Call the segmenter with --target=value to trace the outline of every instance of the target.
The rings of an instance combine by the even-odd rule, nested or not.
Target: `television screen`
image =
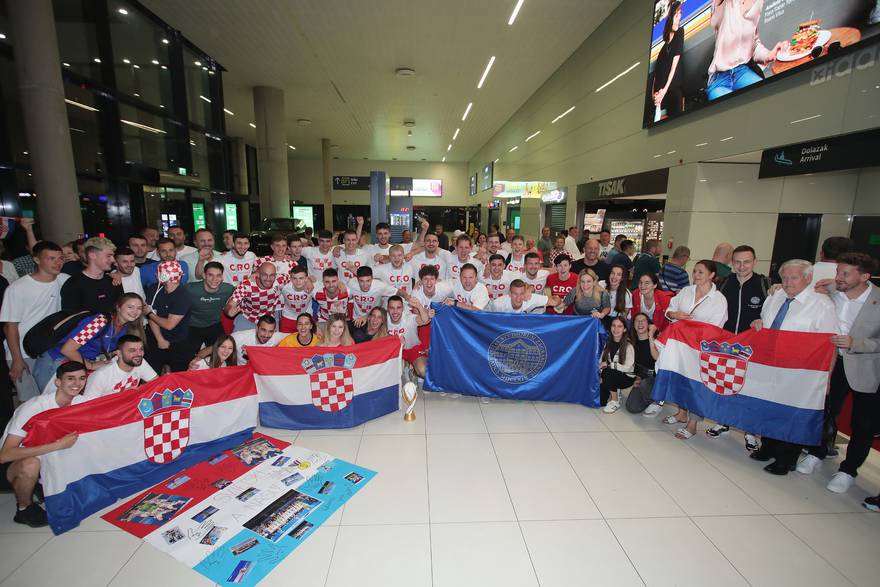
[[[480,191],[484,191],[492,188],[494,184],[494,163],[490,162],[483,166],[481,172]]]
[[[685,0],[655,0],[644,121],[647,127],[702,107],[774,78],[849,51],[859,44],[880,39],[880,0]]]

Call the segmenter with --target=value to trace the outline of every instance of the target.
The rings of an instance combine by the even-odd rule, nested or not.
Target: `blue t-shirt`
[[[660,270],[658,275],[659,281],[659,285],[661,289],[673,292],[677,292],[689,285],[689,279],[687,271],[683,268],[671,263],[666,263]]]
[[[155,285],[158,281],[157,271],[159,263],[154,260],[151,264],[145,263],[140,267],[141,280],[145,291]],[[182,271],[181,284],[187,283],[189,274],[188,263],[182,260],[177,260],[181,267]]]
[[[67,341],[72,339],[81,345],[78,350],[84,359],[94,360],[103,353],[109,353],[116,349],[119,338],[126,333],[127,328],[123,327],[117,331],[112,323],[112,320],[103,314],[93,314],[84,318],[54,347],[47,351],[50,357],[56,360],[64,358],[60,350]]]

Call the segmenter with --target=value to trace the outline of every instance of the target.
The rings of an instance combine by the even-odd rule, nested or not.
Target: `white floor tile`
[[[598,415],[598,410],[577,404],[545,402],[533,402],[535,407],[548,429],[552,432],[580,432],[607,431],[606,427],[601,421]]]
[[[511,522],[495,523],[431,524],[431,543],[433,571],[433,587],[482,587],[486,586],[529,587],[538,585],[518,524]]]
[[[326,585],[328,587],[349,587],[355,585],[362,587],[415,587],[431,585],[431,551],[429,529],[428,525],[388,525],[384,526],[340,526]],[[287,585],[294,584],[288,581]]]
[[[465,396],[455,399],[448,397],[442,397],[434,393],[424,394],[426,430],[427,434],[482,433],[487,432],[480,406],[476,398]]]
[[[625,407],[623,407],[613,414],[606,414],[599,409],[595,411],[601,424],[611,431],[654,431],[668,428],[673,430],[677,427],[668,426],[662,423],[662,419],[666,416],[665,412],[657,417],[651,418],[644,417],[641,413],[637,414],[631,414],[626,411]]]
[[[425,434],[424,398],[420,394],[415,407],[416,419],[412,421],[404,421],[405,410],[401,409],[365,423],[364,434],[369,435],[392,434],[396,435]]]
[[[615,434],[608,432],[593,432],[589,433],[574,433],[554,434],[555,438],[602,514],[605,518],[683,516],[684,512],[678,507],[670,496],[623,445]]]
[[[521,526],[533,564],[542,587],[565,587],[588,584],[606,586],[639,586],[644,585],[624,551],[603,520],[580,520],[576,521],[561,521],[521,522]]]
[[[427,442],[431,523],[494,521],[512,521],[516,519],[489,435],[450,435],[429,435]]]
[[[777,516],[778,520],[857,586],[871,587],[876,586],[880,580],[880,559],[877,555],[877,543],[880,536],[880,517],[875,513],[861,513],[857,514],[805,515],[793,515]]]
[[[289,587],[294,584],[298,587],[324,586],[327,577],[337,536],[338,528],[322,525],[300,546],[277,566],[264,580],[259,583],[259,587]]]
[[[379,436],[363,436],[358,455],[357,464],[379,472],[346,506],[342,518],[342,525],[370,524],[396,524],[429,523],[426,458],[426,438],[422,436]]]
[[[642,579],[648,587],[667,586],[713,585],[719,587],[748,585],[743,578],[689,518],[654,518],[650,519],[624,519],[608,520],[608,524],[639,573]]]
[[[139,539],[124,533],[97,532],[88,534],[69,532],[60,536],[53,537],[33,556],[24,563],[3,583],[3,587],[46,585],[55,585],[92,587],[107,585],[116,574],[128,561],[142,543]],[[55,560],[59,564],[49,564]]]
[[[479,404],[489,433],[514,433],[545,432],[549,430],[531,402],[508,400],[492,400],[489,404]]]
[[[184,585],[195,587],[209,587],[215,583],[196,572],[171,556],[156,549],[145,543],[141,543],[140,547],[123,567],[110,583],[110,587],[152,587],[158,584],[163,585]]]
[[[500,434],[491,436],[518,519],[525,520],[590,519],[602,517],[551,434]]]
[[[772,516],[696,517],[695,522],[745,578],[755,587],[813,586],[844,585],[848,583],[844,577]]]
[[[0,534],[0,569],[0,582],[11,574],[23,563],[46,543],[52,536],[44,533],[25,534]]]

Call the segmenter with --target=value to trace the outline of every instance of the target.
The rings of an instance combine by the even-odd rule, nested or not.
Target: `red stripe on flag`
[[[246,349],[250,364],[256,374],[275,376],[302,375],[309,372],[302,366],[303,360],[312,360],[316,356],[322,356],[326,354],[353,354],[356,358],[353,369],[381,364],[396,358],[399,354],[401,345],[399,337],[389,336],[378,340],[345,347],[272,348],[262,347],[253,347]]]
[[[699,351],[701,342],[736,343],[751,347],[752,351],[750,362],[780,368],[823,371],[830,371],[836,349],[830,340],[832,334],[763,329],[759,331],[750,329],[737,335],[726,331],[713,325],[692,321],[680,321],[665,328],[658,340],[664,344],[672,338]]]
[[[23,444],[27,446],[38,446],[52,442],[72,432],[82,434],[116,427],[142,421],[144,417],[137,408],[142,399],[150,399],[154,393],[179,389],[192,391],[193,397],[190,409],[197,408],[250,396],[257,394],[252,371],[249,366],[172,373],[158,378],[135,389],[114,394],[75,405],[46,411],[36,415],[24,426],[27,436]]]

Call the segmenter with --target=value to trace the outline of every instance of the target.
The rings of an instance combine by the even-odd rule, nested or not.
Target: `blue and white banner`
[[[600,322],[592,317],[491,313],[434,305],[436,314],[431,325],[430,351],[424,388],[436,391],[452,391],[469,395],[511,399],[577,403],[590,407],[599,407],[599,361],[607,334]]]

